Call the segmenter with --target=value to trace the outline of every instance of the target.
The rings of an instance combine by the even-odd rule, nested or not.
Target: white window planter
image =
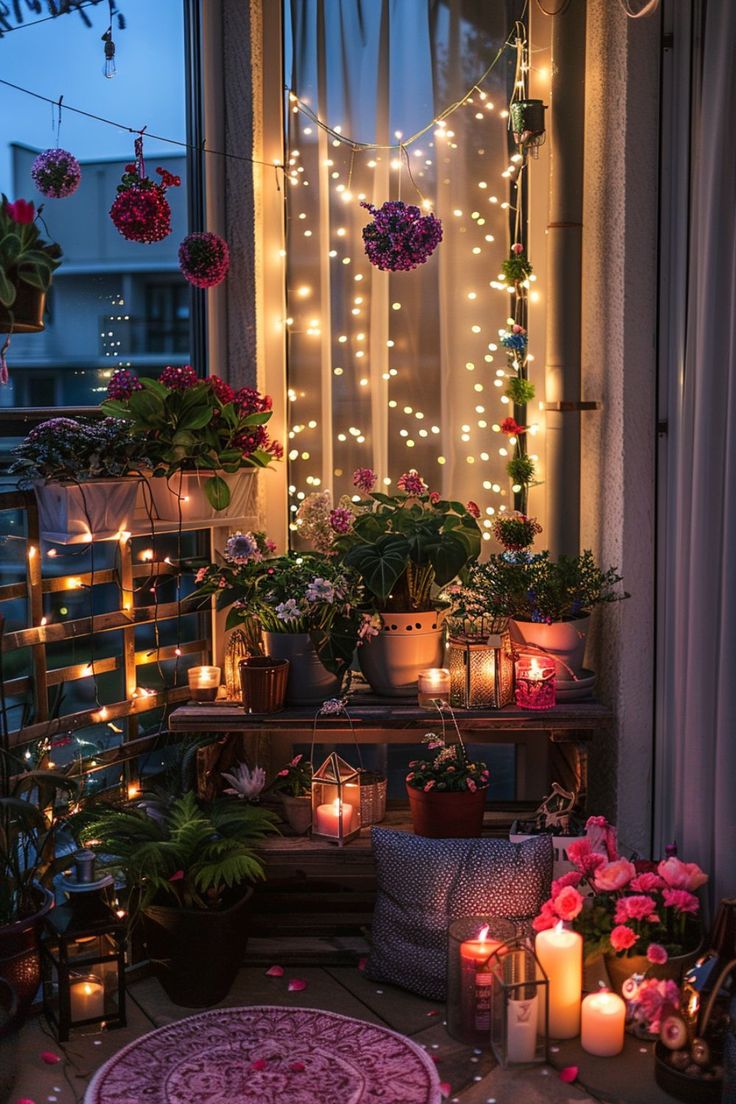
[[[117,539],[120,533],[133,529],[138,482],[137,478],[116,478],[95,480],[79,483],[64,482],[34,483],[34,489],[38,506],[40,527],[43,539],[60,544],[74,544]]]

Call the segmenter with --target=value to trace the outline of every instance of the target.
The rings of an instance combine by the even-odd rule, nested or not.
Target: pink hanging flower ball
[[[79,162],[73,154],[61,148],[43,150],[34,160],[31,167],[31,176],[39,192],[50,198],[65,198],[76,192],[81,181],[81,168]]]
[[[182,242],[178,252],[180,269],[185,278],[196,287],[207,288],[219,285],[225,278],[229,269],[230,260],[228,243],[220,236],[212,232],[190,233]]]

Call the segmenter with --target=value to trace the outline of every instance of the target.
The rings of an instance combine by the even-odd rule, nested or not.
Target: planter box
[[[143,502],[139,504],[137,515],[138,525],[145,525],[148,520],[148,510],[151,506],[154,520],[189,523],[201,521],[207,522],[217,518],[248,517],[255,515],[257,494],[256,469],[246,468],[234,473],[199,471],[177,473],[168,479],[152,477],[146,479],[146,484],[143,488]],[[230,503],[224,510],[218,511],[211,506],[205,492],[205,482],[215,474],[220,475],[229,486],[231,495]]]
[[[38,506],[41,532],[44,539],[55,543],[70,544],[117,539],[120,532],[133,529],[138,481],[133,478],[95,480],[82,483],[55,482],[34,484],[34,489]]]

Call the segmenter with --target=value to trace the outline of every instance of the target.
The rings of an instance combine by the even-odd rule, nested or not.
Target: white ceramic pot
[[[590,614],[578,619],[550,624],[522,621],[510,620],[509,629],[513,641],[520,644],[534,644],[555,659],[556,677],[562,680],[569,680],[571,671],[578,676],[583,670],[585,651],[590,623]]]
[[[374,691],[381,696],[392,697],[416,696],[418,672],[423,669],[443,666],[444,646],[441,612],[436,611],[407,613],[382,613],[382,627],[381,632],[358,648],[358,656],[362,672]]]
[[[342,679],[331,673],[321,662],[309,634],[305,633],[279,633],[263,631],[262,635],[265,653],[275,659],[285,659],[290,662],[285,702],[289,705],[314,705],[339,695]]]
[[[178,522],[181,508],[181,521],[188,523],[211,520],[215,518],[236,518],[253,516],[256,511],[257,483],[256,479],[257,471],[253,468],[244,468],[235,473],[204,470],[176,473],[168,479],[161,477],[152,477],[147,480],[152,500],[154,519]],[[220,476],[228,485],[231,497],[229,505],[221,511],[215,510],[210,504],[205,491],[205,482],[215,474]],[[139,515],[139,520],[145,525],[147,510],[144,502],[143,518]]]
[[[133,526],[138,479],[122,478],[93,480],[81,483],[55,482],[33,484],[39,511],[39,520],[43,538],[55,543],[70,544],[117,539],[121,531],[130,531]]]
[[[568,858],[567,849],[571,844],[583,841],[588,837],[552,836],[553,856],[553,879],[557,879],[568,873],[578,869]],[[522,843],[537,836],[527,834],[510,832],[508,840],[512,843]]]

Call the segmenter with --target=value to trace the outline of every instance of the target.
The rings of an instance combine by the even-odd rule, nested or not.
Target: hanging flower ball
[[[79,162],[73,154],[61,148],[43,150],[34,160],[31,167],[31,176],[38,190],[45,196],[52,198],[64,198],[73,194],[79,186],[81,179],[81,168]]]
[[[387,201],[379,208],[362,201],[361,206],[369,210],[373,216],[373,221],[364,227],[362,232],[366,253],[371,263],[382,270],[394,271],[411,270],[426,262],[442,239],[442,223],[434,214],[423,215],[418,207],[405,204],[401,201]]]
[[[229,268],[230,261],[228,243],[220,236],[212,232],[190,233],[182,242],[178,251],[180,269],[185,278],[193,285],[200,288],[210,288],[218,285],[224,280]]]
[[[110,210],[110,216],[119,233],[128,240],[149,244],[162,240],[171,233],[171,210],[165,193],[168,187],[180,186],[180,178],[161,168],[155,169],[162,179],[160,183],[141,175],[135,162],[126,166],[117,195]]]

